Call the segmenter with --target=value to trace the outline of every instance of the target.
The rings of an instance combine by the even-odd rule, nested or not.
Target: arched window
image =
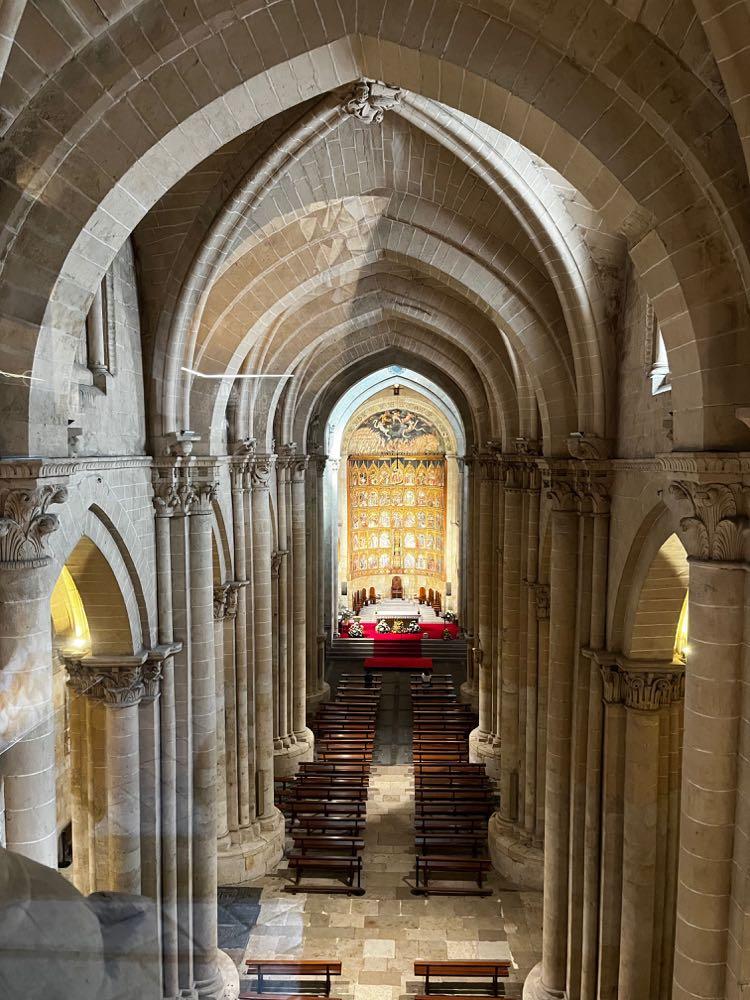
[[[671,378],[666,346],[651,303],[648,303],[646,318],[646,357],[648,376],[651,382],[651,392],[654,396],[671,390]]]

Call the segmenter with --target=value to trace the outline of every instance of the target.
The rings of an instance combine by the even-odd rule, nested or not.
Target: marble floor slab
[[[245,958],[329,958],[343,961],[343,976],[334,982],[333,995],[349,1000],[395,1000],[422,989],[413,972],[414,959],[510,958],[514,969],[507,990],[508,996],[519,996],[523,980],[541,955],[541,894],[503,889],[496,875],[488,880],[496,890],[491,898],[461,897],[420,897],[412,895],[408,884],[413,868],[413,776],[409,765],[373,767],[368,805],[364,860],[365,897],[325,894],[285,894],[281,888],[288,877],[283,860],[275,872],[248,885],[260,888],[260,911],[248,941]],[[252,980],[244,980],[242,988],[252,985]]]

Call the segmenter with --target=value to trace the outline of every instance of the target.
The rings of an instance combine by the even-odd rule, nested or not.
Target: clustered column
[[[57,483],[42,485],[20,481],[0,490],[0,602],[3,609],[0,649],[4,686],[13,705],[24,705],[21,710],[5,713],[6,723],[0,733],[0,761],[5,809],[5,836],[8,849],[54,868],[57,863],[57,842],[55,788],[55,750],[52,705],[52,652],[49,622],[49,601],[53,583],[46,545],[47,538],[58,526],[58,517],[48,509],[67,500],[67,490]]]
[[[748,489],[740,483],[681,481],[672,482],[668,495],[682,516],[683,539],[689,555],[689,652],[685,692],[684,735],[673,999],[739,997],[747,983],[748,923],[750,897],[745,876],[750,862],[750,823],[748,805],[747,731],[750,720],[745,660],[748,636]]]

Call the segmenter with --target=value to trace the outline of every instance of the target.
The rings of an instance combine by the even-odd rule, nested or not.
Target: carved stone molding
[[[546,497],[550,502],[553,511],[570,512],[578,512],[580,498],[577,488],[577,483],[575,477],[551,476],[544,476],[543,487]]]
[[[204,465],[189,461],[184,463],[179,460],[173,465],[160,467],[154,470],[153,501],[157,516],[204,514],[211,513],[213,503],[218,494],[219,483],[214,477],[216,470],[214,465]]]
[[[550,590],[549,585],[536,582],[529,584],[534,594],[536,605],[536,612],[537,620],[548,620],[550,612]]]
[[[620,654],[605,650],[584,649],[583,653],[598,664],[602,677],[604,701],[609,704],[622,704],[627,708],[643,711],[656,711],[683,699],[685,691],[685,666],[679,663],[661,662],[652,663],[631,660]]]
[[[746,513],[748,487],[738,484],[710,483],[706,484],[680,480],[670,483],[667,499],[679,510],[687,510],[687,514],[680,519],[680,530],[689,556],[703,560],[734,562],[747,560],[750,521]]]
[[[248,584],[244,581],[229,581],[225,607],[225,618],[232,620],[236,618],[238,609],[238,601],[240,589]]]
[[[675,664],[674,669],[663,671],[647,671],[620,669],[622,677],[622,699],[627,708],[649,711],[658,710],[684,698],[684,669]]]
[[[215,622],[223,621],[226,616],[227,608],[227,602],[229,590],[229,584],[214,585],[213,596],[213,618]]]
[[[541,445],[539,441],[523,437],[517,437],[513,443],[513,449],[518,455],[535,456],[541,454]]]
[[[149,654],[145,653],[121,657],[94,656],[77,659],[73,657],[65,657],[70,684],[78,692],[101,702],[109,707],[116,708],[128,707],[139,703],[146,693],[146,684],[158,684],[161,667],[154,676],[154,664],[149,664],[144,675],[144,665]]]
[[[611,452],[611,442],[596,435],[581,432],[577,432],[568,436],[567,442],[568,450],[572,458],[585,461],[607,461]]]
[[[255,455],[250,466],[251,487],[254,491],[269,490],[271,472],[276,456],[270,455]]]
[[[401,102],[403,90],[374,80],[363,78],[355,83],[351,96],[343,105],[344,112],[349,115],[366,124],[375,125],[382,123],[385,112],[394,108]]]
[[[148,659],[142,668],[142,677],[144,689],[143,698],[152,700],[158,696],[160,692],[160,684],[162,676],[163,664],[163,660]]]
[[[288,554],[287,550],[273,550],[271,558],[271,571],[273,579],[278,579],[283,558]]]
[[[46,550],[47,537],[59,527],[58,515],[49,512],[50,505],[63,503],[68,495],[66,487],[58,485],[47,485],[24,488],[11,488],[0,490],[0,564],[6,568],[31,568],[44,566],[51,560]]]

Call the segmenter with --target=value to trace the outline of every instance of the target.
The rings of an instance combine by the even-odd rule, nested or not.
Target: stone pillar
[[[211,516],[216,490],[215,467],[211,459],[192,459],[181,448],[179,455],[161,467],[155,498],[157,511],[169,511],[170,558],[172,595],[172,626],[175,638],[186,646],[175,651],[174,672],[165,669],[163,689],[167,704],[172,696],[169,687],[174,676],[175,717],[175,850],[177,913],[178,978],[180,991],[195,991],[199,997],[215,997],[220,981],[216,963],[217,945],[216,738],[215,676]]]
[[[86,331],[88,366],[94,374],[101,374],[107,372],[105,337],[105,318],[104,313],[105,303],[102,282],[97,287],[86,322]]]
[[[484,455],[476,460],[479,480],[477,493],[478,509],[477,589],[478,621],[478,631],[474,654],[479,690],[479,722],[476,737],[479,744],[490,741],[494,726],[493,709],[493,695],[491,651],[492,645],[491,631],[492,569],[493,565],[492,552],[493,477],[494,461],[491,456]]]
[[[626,727],[625,708],[621,700],[621,679],[610,656],[601,666],[603,685],[603,719],[600,872],[599,940],[598,997],[602,1000],[618,1000],[619,959],[621,920],[621,906],[616,903],[622,899],[622,881],[624,790],[625,733]]]
[[[530,844],[533,838],[536,820],[537,786],[537,770],[539,687],[539,665],[538,661],[539,635],[536,594],[538,566],[539,534],[539,492],[538,479],[535,469],[527,489],[528,518],[526,586],[521,598],[526,601],[525,631],[526,651],[525,655],[526,665],[526,714],[524,760],[525,767],[524,784],[523,816],[519,817],[526,841]]]
[[[4,697],[10,701],[0,736],[0,772],[4,784],[6,848],[50,867],[57,867],[55,743],[52,701],[52,655],[50,621],[50,596],[54,582],[46,549],[46,537],[58,528],[58,518],[48,508],[67,499],[66,489],[59,485],[20,481],[0,488],[0,667]]]
[[[145,690],[143,668],[147,656],[145,652],[137,655],[109,656],[89,656],[77,660],[67,659],[68,672],[76,689],[105,707],[106,754],[104,758],[107,810],[107,885],[97,884],[97,889],[133,894],[141,894],[141,831],[139,721],[138,707]]]
[[[273,550],[271,556],[271,597],[272,635],[274,640],[272,646],[274,762],[275,774],[277,760],[281,759],[290,745],[287,720],[287,669],[286,596],[282,594],[282,567],[286,562],[287,551]],[[284,635],[282,639],[281,613],[283,609]],[[285,571],[283,575],[287,578],[289,573]]]
[[[89,831],[88,784],[86,778],[87,749],[86,744],[86,711],[84,694],[78,690],[78,686],[69,679],[67,683],[69,712],[70,762],[71,805],[74,881],[76,887],[82,894],[87,895],[93,891],[89,868]]]
[[[739,484],[672,482],[668,495],[684,516],[679,523],[690,560],[689,595],[689,651],[686,675],[680,844],[673,996],[674,1000],[717,998],[737,995],[741,987],[726,973],[731,944],[728,930],[737,908],[744,908],[744,887],[733,877],[734,851],[750,832],[744,811],[737,816],[738,766],[742,696],[747,565],[747,489]]]
[[[325,601],[326,582],[325,573],[325,475],[327,455],[315,455],[314,463],[317,503],[316,536],[317,534],[315,571],[313,576],[315,589],[317,651],[316,652],[317,664],[316,683],[314,687],[308,686],[307,696],[308,706],[313,706],[330,698],[330,688],[325,679],[326,662]]]
[[[274,764],[273,759],[271,623],[271,542],[269,498],[269,482],[274,455],[257,455],[252,463],[253,517],[252,525],[253,559],[255,666],[255,734],[257,815],[261,819],[271,819],[274,810],[273,793]]]
[[[142,669],[143,691],[139,711],[139,744],[141,839],[141,893],[155,899],[158,906],[157,913],[160,926],[161,890],[161,754],[160,700],[161,673],[164,651],[158,648],[149,652],[147,660]]]
[[[657,936],[656,917],[657,850],[660,837],[659,822],[659,771],[660,713],[674,700],[682,697],[683,670],[640,671],[636,668],[622,671],[623,696],[626,709],[623,838],[622,912],[620,934],[619,979],[619,1000],[640,1000],[641,996],[656,996],[652,979],[652,963],[648,959]]]
[[[535,602],[537,629],[537,661],[538,677],[536,743],[536,802],[532,843],[537,847],[542,847],[544,839],[544,824],[546,777],[547,719],[549,660],[549,585],[537,583],[533,588]]]
[[[280,456],[276,466],[278,537],[278,548],[272,556],[276,582],[277,608],[276,663],[271,663],[274,676],[273,693],[275,713],[274,747],[277,751],[290,746],[291,721],[289,717],[289,675],[288,664],[290,659],[289,648],[291,625],[289,618],[289,591],[291,584],[289,577],[290,525],[291,512],[287,504],[290,453],[290,445],[280,448]]]
[[[219,849],[229,844],[228,810],[227,805],[226,731],[225,718],[226,709],[225,698],[226,683],[225,672],[225,629],[230,588],[228,583],[213,586],[214,650],[215,666],[216,746],[216,832]]]
[[[179,990],[179,954],[177,886],[177,760],[174,669],[173,653],[181,649],[180,644],[174,644],[171,542],[170,519],[176,503],[175,497],[169,493],[165,496],[155,491],[154,498],[155,513],[157,598],[158,610],[158,637],[165,656],[161,664],[162,677],[159,703],[161,800],[160,798],[160,849],[162,961],[162,990],[165,998],[177,997]]]
[[[216,720],[215,665],[213,622],[213,579],[211,518],[216,486],[213,482],[194,481],[189,523],[190,585],[190,617],[193,798],[192,811],[193,857],[193,899],[194,975],[198,997],[213,997],[220,982],[216,961],[217,945],[217,853],[216,830]]]
[[[253,657],[254,659],[253,619],[248,610],[252,597],[252,544],[246,527],[252,523],[252,495],[250,479],[250,457],[245,456],[232,466],[232,505],[235,572],[239,586],[234,624],[235,632],[236,739],[231,756],[236,765],[237,801],[231,800],[228,806],[230,831],[247,831],[255,819],[255,778]],[[242,834],[237,832],[234,839],[241,839]]]
[[[305,497],[305,485],[307,458],[300,455],[290,466],[291,494],[291,527],[293,566],[292,596],[293,620],[292,723],[293,733],[297,739],[308,743],[312,743],[312,734],[306,725],[306,660],[307,656],[305,620],[307,573],[305,528],[306,524]]]
[[[528,998],[561,998],[566,995],[567,971],[569,833],[571,777],[571,738],[574,672],[577,650],[575,646],[578,566],[578,499],[572,478],[564,473],[548,472],[547,497],[550,502],[552,541],[550,577],[550,649],[545,807],[544,894],[542,963],[531,972],[523,993]]]
[[[502,656],[499,665],[502,689],[500,728],[501,748],[500,797],[500,816],[506,825],[511,826],[518,817],[519,741],[519,668],[521,565],[521,549],[525,540],[522,532],[523,468],[508,461],[504,466],[504,509],[502,575]]]

